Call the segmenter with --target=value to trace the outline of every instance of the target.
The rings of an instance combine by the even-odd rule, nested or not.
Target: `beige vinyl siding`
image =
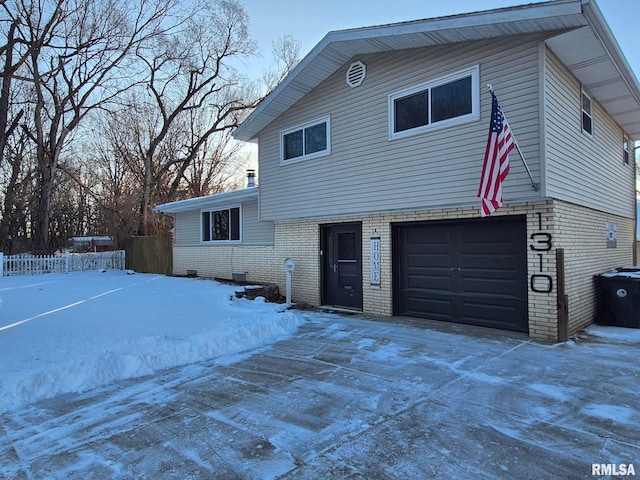
[[[185,245],[199,245],[201,240],[200,223],[200,210],[193,210],[195,211],[179,212],[175,214],[174,228],[175,234],[175,244],[180,246]]]
[[[535,179],[539,182],[539,133],[538,84],[540,60],[538,46],[540,38],[515,37],[504,40],[467,43],[359,56],[353,60],[362,60],[367,65],[367,76],[361,87],[349,88],[344,81],[349,62],[263,131],[260,136],[261,218],[268,220],[281,220],[424,208],[438,208],[479,204],[476,197],[490,119],[491,97],[486,88],[486,83],[492,83],[504,111],[526,157]],[[389,140],[388,95],[398,91],[479,64],[481,117],[478,121],[432,131],[401,139]],[[331,117],[331,155],[286,165],[280,163],[279,131],[326,115]],[[522,163],[515,152],[511,156],[512,169],[504,188],[505,202],[522,201],[540,198],[540,193],[534,192]]]
[[[259,216],[258,201],[252,201],[242,203],[242,243],[254,245],[273,245],[274,241],[274,226],[273,222],[259,220]]]
[[[545,101],[546,115],[546,156],[547,190],[548,196],[609,213],[633,218],[635,209],[634,190],[634,174],[633,165],[624,164],[622,154],[623,131],[592,97],[593,136],[582,133],[581,122],[581,85],[554,56],[547,50],[546,59],[546,97]]]
[[[272,245],[274,240],[274,226],[272,222],[260,220],[258,214],[258,202],[256,200],[242,203],[241,215],[242,221],[242,245]],[[175,213],[175,238],[176,246],[190,246],[201,245],[201,209],[191,211]],[[224,207],[216,206],[211,208],[214,210],[220,209]],[[213,244],[205,244],[210,246]]]

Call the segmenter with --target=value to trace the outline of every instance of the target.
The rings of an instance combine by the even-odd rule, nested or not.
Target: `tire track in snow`
[[[99,298],[121,290],[150,282],[162,278],[158,276],[145,281],[110,290],[76,302],[54,309],[47,311],[26,319],[21,320],[5,326],[0,327],[0,332],[24,324],[33,320],[59,312]]]
[[[46,282],[42,282],[34,284],[25,285],[12,287],[0,288],[0,291],[5,291],[19,289],[29,288],[46,284],[51,283],[47,281]]]

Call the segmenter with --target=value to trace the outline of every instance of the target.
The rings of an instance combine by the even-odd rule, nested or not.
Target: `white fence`
[[[104,269],[125,269],[125,250],[90,253],[71,253],[67,251],[62,254],[49,256],[24,254],[5,256],[0,251],[0,276],[27,275],[50,273],[66,273],[76,271],[82,271]]]

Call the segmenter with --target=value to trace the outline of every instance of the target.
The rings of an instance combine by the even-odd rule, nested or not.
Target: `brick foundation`
[[[615,216],[564,202],[548,200],[541,202],[502,206],[493,216],[526,215],[527,222],[528,300],[529,334],[531,338],[546,341],[557,341],[558,335],[556,249],[563,248],[565,252],[565,281],[569,304],[569,331],[574,332],[593,322],[597,313],[597,293],[593,279],[594,275],[613,268],[633,264],[633,219]],[[355,222],[362,222],[363,313],[386,316],[392,316],[392,224],[398,222],[478,218],[478,208],[456,208],[436,210],[392,213],[338,218],[328,218],[289,222],[276,222],[274,246],[254,246],[174,247],[174,270],[176,274],[186,273],[186,269],[196,269],[200,276],[231,278],[231,273],[246,273],[248,282],[273,282],[283,287],[285,283],[283,263],[286,258],[293,258],[297,264],[292,279],[292,300],[320,305],[320,226],[324,224]],[[379,288],[369,288],[370,262],[369,239],[374,233],[381,238],[381,283]],[[616,223],[618,236],[616,248],[607,248],[606,223]]]

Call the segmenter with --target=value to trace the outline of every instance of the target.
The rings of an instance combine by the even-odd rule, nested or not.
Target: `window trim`
[[[200,210],[199,220],[200,226],[200,231],[199,235],[201,244],[206,245],[234,244],[238,244],[242,243],[243,237],[243,217],[242,204],[238,204],[227,207],[216,207],[204,208]],[[225,240],[218,240],[212,239],[208,240],[204,240],[203,221],[203,213],[209,213],[210,229],[212,219],[211,214],[214,212],[222,211],[226,210],[230,212],[237,207],[239,211],[238,219],[239,225],[239,240],[233,240],[229,239]],[[229,213],[229,217],[231,220],[231,213]],[[231,236],[231,228],[229,234]]]
[[[321,117],[284,129],[279,132],[280,146],[280,165],[287,165],[320,157],[331,155],[331,128],[330,115],[325,116]],[[326,123],[326,149],[308,154],[304,154],[301,156],[289,159],[285,159],[284,137],[287,135],[295,132],[301,130],[303,131],[303,142],[304,140],[304,130],[308,128],[322,124],[322,123]]]
[[[623,163],[627,165],[631,164],[631,153],[632,151],[631,140],[630,136],[625,133],[623,133]]]
[[[433,79],[392,93],[388,95],[388,124],[389,140],[393,140],[403,138],[441,129],[460,125],[480,120],[480,97],[479,64],[471,67],[442,76]],[[413,128],[399,132],[394,132],[395,120],[395,101],[402,98],[435,88],[465,78],[471,76],[471,99],[472,109],[471,113],[460,116]],[[432,114],[431,101],[431,97],[429,94],[429,114]]]
[[[581,128],[582,132],[586,135],[593,137],[594,128],[593,101],[592,97],[585,90],[581,89],[580,102],[580,110],[581,114],[580,118]],[[584,117],[585,113],[591,121],[591,131],[585,130]],[[590,107],[588,113],[584,108],[584,104],[583,97],[588,98]]]

